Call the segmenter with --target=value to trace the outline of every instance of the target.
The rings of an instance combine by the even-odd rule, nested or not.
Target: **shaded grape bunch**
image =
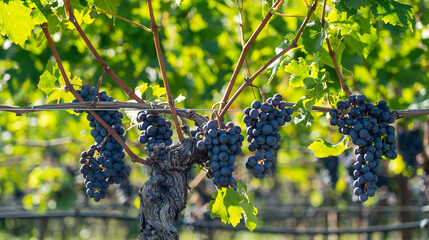
[[[330,123],[334,126],[338,126],[338,132],[349,135],[355,145],[356,162],[354,164],[355,171],[352,173],[357,179],[353,182],[354,190],[354,194],[358,196],[361,202],[367,201],[369,197],[374,196],[377,189],[376,184],[378,180],[377,174],[380,172],[381,159],[383,155],[388,158],[392,159],[396,159],[397,155],[396,149],[395,128],[389,125],[395,121],[385,100],[380,100],[376,106],[367,102],[365,95],[351,95],[348,100],[337,102],[337,109],[333,109],[329,113],[331,117]]]
[[[191,136],[195,138],[197,133],[199,132],[200,124],[199,126],[198,122],[194,121],[194,123],[196,127],[196,129],[194,130],[190,130],[190,132]]]
[[[213,182],[218,188],[232,186],[230,187],[235,187],[236,181],[232,174],[235,168],[236,155],[242,154],[242,144],[244,137],[241,133],[241,128],[230,122],[225,125],[225,129],[219,129],[217,122],[214,120],[210,120],[202,127],[203,132],[198,132],[195,137],[198,141],[196,146],[199,151],[208,150],[209,161],[206,162],[206,166],[210,169],[207,174],[209,177],[213,176]]]
[[[418,154],[422,152],[424,148],[423,141],[420,135],[418,130],[409,131],[405,130],[400,130],[398,136],[398,150],[406,164],[407,168],[408,169],[412,168],[411,169],[412,174],[414,175],[416,171],[417,166],[417,162],[416,158]]]
[[[129,173],[123,161],[125,154],[122,147],[108,132],[88,111],[84,111],[87,113],[87,119],[92,129],[90,133],[96,142],[87,151],[82,152],[80,162],[82,165],[80,171],[85,179],[84,183],[86,188],[86,193],[88,197],[93,198],[97,202],[105,197],[107,189],[110,184],[119,184],[128,178]],[[119,136],[125,143],[126,139],[123,135],[125,131],[121,126],[123,114],[117,110],[111,110],[95,111]],[[96,89],[85,83],[77,93],[86,101],[113,101],[113,98],[107,95],[105,91],[100,91],[97,96]],[[82,110],[75,110],[75,112],[82,113]],[[76,99],[71,102],[79,102]]]
[[[246,131],[248,135],[247,140],[250,143],[248,147],[251,152],[256,152],[253,156],[249,157],[245,167],[250,170],[256,178],[263,178],[271,172],[272,165],[275,160],[275,152],[281,140],[281,137],[279,133],[280,127],[291,121],[292,119],[291,115],[293,112],[293,108],[286,108],[286,103],[282,101],[282,96],[279,94],[275,94],[272,98],[268,98],[266,102],[262,103],[256,100],[252,102],[251,107],[246,108],[244,111],[245,115],[243,121],[246,125],[248,127]]]
[[[160,115],[155,114],[151,114],[146,111],[140,111],[137,116],[137,122],[139,122],[138,129],[142,131],[139,137],[139,142],[143,144],[147,144],[145,148],[145,152],[149,152],[153,151],[153,147],[156,145],[164,147],[170,146],[173,142],[171,138],[174,132],[171,129],[172,124],[169,120]]]
[[[339,178],[338,174],[339,158],[338,156],[328,156],[330,157],[321,158],[317,158],[318,161],[321,161],[324,169],[323,174],[323,178],[324,182],[332,188],[335,189],[336,185],[337,182]]]

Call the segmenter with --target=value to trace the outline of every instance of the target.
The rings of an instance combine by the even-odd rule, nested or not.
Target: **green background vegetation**
[[[412,6],[412,19],[395,18],[381,13],[377,16],[369,5],[374,5],[373,1],[355,1],[369,4],[353,14],[353,7],[340,14],[340,6],[328,1],[327,32],[343,68],[344,77],[353,92],[365,94],[373,103],[385,98],[392,109],[423,108],[429,106],[429,1],[399,1]],[[99,207],[121,202],[113,190],[108,198],[98,203],[84,201],[83,179],[78,174],[80,153],[88,148],[93,142],[86,118],[63,111],[47,111],[16,116],[12,113],[0,112],[0,205],[43,211],[58,209],[69,209],[81,205]],[[176,106],[184,108],[208,109],[221,99],[242,50],[237,7],[234,1],[183,0],[180,6],[171,0],[153,1],[156,20],[161,23],[160,36],[173,96],[183,95],[187,98]],[[298,113],[294,114],[296,124],[292,123],[281,129],[282,146],[279,150],[275,176],[264,180],[253,179],[244,167],[247,151],[237,161],[236,178],[246,183],[257,208],[263,208],[267,203],[280,205],[301,204],[315,207],[332,206],[344,208],[353,204],[347,172],[342,162],[339,171],[340,179],[333,189],[323,184],[319,165],[307,148],[317,136],[333,143],[339,142],[343,137],[332,127],[324,114],[312,112],[313,122],[306,111]],[[144,83],[150,84],[155,92],[162,81],[158,66],[152,34],[118,19],[81,9],[84,18],[81,25],[91,41],[110,67],[133,89]],[[12,43],[5,37],[0,38],[0,105],[24,106],[46,104],[47,95],[36,87],[47,63],[54,59],[40,28],[36,27],[23,48]],[[312,100],[315,105],[329,105],[326,97],[328,92],[332,103],[345,96],[341,91],[335,71],[326,54],[326,44],[320,52],[310,54],[312,45],[303,47],[301,40],[299,49],[289,52],[269,86],[270,70],[255,79],[254,84],[263,88],[266,97],[278,92],[289,102],[305,101],[302,96],[310,97],[310,89],[294,77],[311,73],[316,75],[315,79],[324,87]],[[67,70],[90,85],[95,85],[102,73],[101,68],[71,24],[62,22],[62,30],[53,34],[54,43]],[[251,49],[247,58],[252,74],[275,55],[276,48],[285,40],[285,36],[294,36],[303,19],[276,16],[262,32]],[[400,156],[398,159],[384,164],[385,174],[391,181],[389,188],[381,189],[366,205],[372,206],[389,204],[388,196],[396,196],[397,188],[394,176],[399,175],[411,176]],[[244,36],[247,40],[259,24],[267,10],[259,0],[248,0],[243,3]],[[150,27],[147,5],[143,1],[128,0],[120,2],[116,14]],[[135,199],[138,189],[148,177],[145,168],[137,164],[131,164],[127,155],[125,161],[132,165],[131,181],[134,186],[134,194],[129,201],[132,211],[137,211]],[[255,99],[262,100],[258,91],[247,88],[230,108],[243,110]],[[302,0],[285,1],[279,12],[294,15],[306,15],[307,9]],[[106,76],[101,87],[117,100],[128,101],[127,97],[111,78]],[[132,128],[126,135],[130,147],[140,157],[145,157],[144,148],[137,141],[138,129]],[[409,129],[423,129],[426,116],[398,120],[397,124]],[[419,187],[411,188],[410,196],[413,204],[425,204]],[[241,112],[230,111],[226,118],[243,127]],[[409,181],[420,186],[425,173],[421,170]],[[16,225],[1,221],[0,229],[16,229]],[[244,67],[237,80],[238,86],[248,74]],[[311,21],[322,15],[320,5]],[[27,232],[24,238],[39,234],[35,230]],[[124,127],[131,127],[130,119],[125,119]],[[313,70],[306,73],[298,66]],[[197,203],[190,195],[190,205]],[[324,73],[326,78],[320,79],[318,73]],[[273,196],[272,201],[267,201],[267,196]],[[196,167],[194,176],[200,171]],[[215,191],[212,186],[208,193]],[[203,115],[210,112],[198,112]]]

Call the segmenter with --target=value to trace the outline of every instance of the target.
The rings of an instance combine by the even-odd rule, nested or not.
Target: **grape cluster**
[[[417,166],[417,163],[416,158],[419,153],[423,151],[424,147],[423,142],[418,130],[407,131],[405,130],[400,130],[398,136],[398,148],[399,152],[401,155],[407,166],[407,169],[411,169],[412,174],[415,174]]]
[[[218,188],[231,186],[231,188],[235,186],[236,181],[232,174],[235,169],[235,165],[236,155],[242,154],[242,144],[244,137],[241,133],[241,129],[239,126],[235,126],[232,122],[227,123],[224,129],[219,129],[216,120],[210,120],[202,128],[203,131],[196,134],[196,138],[198,141],[196,146],[199,151],[208,150],[209,161],[207,161],[206,166],[210,168],[208,175],[213,175],[213,182]]]
[[[194,121],[194,123],[196,127],[196,129],[194,130],[190,130],[190,132],[191,136],[195,138],[197,133],[199,132],[199,130],[200,126],[198,122]],[[208,116],[207,119],[208,121]]]
[[[339,156],[340,161],[345,165],[347,172],[347,182],[352,184],[351,185],[351,191],[353,192],[355,187],[353,185],[354,179],[355,181],[354,171],[356,170],[354,166],[355,160],[355,154],[347,151],[346,151],[341,155]],[[392,189],[391,184],[390,184],[392,181],[386,175],[381,173],[377,175],[377,179],[378,179],[376,183],[377,188],[381,187],[386,186],[390,189]]]
[[[334,126],[338,126],[338,131],[343,134],[349,135],[353,142],[357,147],[355,148],[356,160],[354,166],[355,170],[353,174],[357,179],[353,182],[354,190],[354,194],[358,196],[361,202],[367,201],[368,197],[374,196],[377,189],[376,184],[378,180],[377,174],[380,172],[380,165],[382,156],[392,159],[397,158],[395,132],[395,128],[389,125],[395,121],[385,100],[380,100],[376,106],[367,102],[365,95],[351,95],[348,100],[337,102],[337,109],[333,109],[329,113],[331,117],[330,124]]]
[[[319,162],[320,161],[321,161],[324,168],[323,175],[323,181],[332,188],[335,189],[336,185],[337,182],[339,178],[338,174],[339,158],[338,156],[328,156],[330,157],[321,158],[317,158]]]
[[[255,152],[254,156],[249,157],[245,167],[252,172],[256,178],[263,178],[271,172],[272,165],[275,160],[275,152],[281,140],[281,137],[279,133],[280,127],[291,121],[292,119],[291,115],[293,112],[293,108],[286,108],[286,103],[282,101],[282,96],[279,94],[275,94],[272,98],[268,98],[266,102],[262,103],[256,100],[252,102],[251,107],[246,108],[244,111],[245,115],[243,121],[247,127],[247,141],[250,143],[248,148],[251,152]]]
[[[172,145],[172,138],[173,132],[171,129],[172,124],[169,120],[160,115],[155,114],[151,114],[146,111],[140,111],[137,116],[137,122],[139,122],[138,129],[142,132],[138,139],[140,143],[145,144],[147,143],[145,150],[147,152],[153,151],[153,147],[156,145],[166,147]]]
[[[90,133],[95,142],[88,151],[82,152],[80,162],[82,165],[80,171],[85,179],[86,194],[97,202],[105,197],[107,188],[111,184],[119,184],[124,180],[128,178],[129,172],[123,161],[125,154],[122,147],[113,137],[109,135],[108,130],[103,127],[100,122],[95,119],[88,111],[84,111],[88,113],[87,118],[92,129]],[[121,125],[123,114],[117,110],[105,110],[96,112],[109,126],[113,128],[125,143],[124,130]],[[113,101],[113,98],[107,95],[105,91],[100,91],[98,96],[95,88],[85,84],[76,92],[86,101]],[[75,110],[81,114],[82,110]],[[71,102],[78,102],[76,99]]]

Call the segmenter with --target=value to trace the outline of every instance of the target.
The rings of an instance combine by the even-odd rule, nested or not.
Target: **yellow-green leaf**
[[[67,92],[65,89],[65,82],[56,63],[49,61],[46,66],[45,70],[41,76],[40,75],[40,80],[38,86],[39,89],[45,92],[48,97],[47,99],[47,103],[55,101],[60,102],[62,98],[63,102],[70,102],[74,97],[71,92]],[[70,78],[71,73],[66,72],[70,82],[72,85],[82,85],[82,81],[79,77]]]
[[[239,182],[237,182],[237,191],[244,201],[241,204],[242,207],[244,211],[244,214],[243,212],[246,227],[251,231],[255,229],[257,225],[256,220],[257,220],[256,216],[258,213],[258,211],[256,207],[254,207],[249,198],[247,194],[247,187],[245,183]]]
[[[229,188],[222,188],[212,195],[216,198],[209,203],[208,209],[212,211],[211,216],[212,218],[217,217],[221,218],[222,222],[231,224],[235,227],[240,221],[242,217],[243,210],[239,203],[243,201],[239,194],[233,190]]]
[[[348,145],[348,141],[346,135],[341,142],[337,144],[334,145],[326,141],[319,137],[315,137],[317,140],[310,145],[309,149],[313,151],[315,157],[322,158],[330,156],[337,156],[339,155],[347,149],[350,148],[346,145]]]
[[[22,47],[24,47],[25,42],[30,35],[35,26],[32,18],[30,14],[31,10],[29,7],[25,6],[23,1],[14,0],[7,3],[0,2],[0,31],[3,36],[8,36],[9,40],[14,43],[18,44]]]

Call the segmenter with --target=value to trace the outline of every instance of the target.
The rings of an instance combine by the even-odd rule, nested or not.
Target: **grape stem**
[[[141,24],[139,24],[123,17],[117,15],[112,13],[107,12],[97,9],[96,9],[85,7],[85,9],[92,11],[98,12],[101,13],[115,17],[131,24],[141,28],[148,32],[152,32],[153,31],[149,28]]]
[[[342,74],[339,67],[335,57],[336,53],[333,51],[330,43],[329,36],[326,38],[327,48],[328,46],[329,55],[332,60],[333,64],[339,80],[342,90],[348,94],[349,96],[353,94],[352,93],[349,88],[345,82]],[[324,28],[326,23],[325,18],[326,4],[326,0],[325,0],[323,6],[321,22],[323,28]]]
[[[144,103],[144,101],[131,90],[116,74],[104,61],[101,57],[88,38],[80,26],[75,17],[73,11],[70,1],[71,0],[65,0],[64,3],[66,14],[68,19],[75,27],[81,37],[91,52],[102,67],[105,73],[106,73],[113,78],[116,83],[123,89],[128,96],[132,98],[136,101],[139,102]]]
[[[103,78],[106,72],[103,72],[101,76],[99,77],[98,82],[96,94],[98,97],[100,89]]]
[[[246,43],[243,48],[240,56],[236,66],[229,82],[227,88],[223,97],[221,101],[221,104],[220,109],[222,109],[222,111],[220,115],[221,117],[225,114],[225,110],[228,108],[224,107],[229,104],[230,107],[230,103],[228,100],[231,93],[236,80],[246,57],[251,47],[258,36],[263,29],[268,23],[270,19],[274,14],[274,11],[269,11],[260,24]],[[278,8],[280,4],[284,1],[282,0],[278,0],[274,3],[273,8]]]
[[[296,15],[292,15],[284,14],[276,12],[275,13],[276,15],[284,17],[294,17],[303,18],[306,16]]]
[[[263,99],[263,102],[266,102],[266,100],[263,90],[259,87],[253,84],[249,84],[250,87],[253,87],[258,89]],[[248,81],[248,78],[246,78],[245,81]]]
[[[309,20],[310,17],[315,10],[317,6],[318,0],[316,0],[310,8],[304,21],[300,27],[295,38],[291,44],[273,58],[270,60],[255,73],[246,81],[244,81],[244,82],[231,98],[222,109],[220,113],[220,117],[223,117],[232,104],[243,91],[246,87],[250,86],[256,77],[258,76],[269,67],[272,63],[285,54],[290,50],[297,47],[298,45],[298,39],[299,39],[301,35],[303,30],[307,24]]]
[[[244,48],[246,43],[244,35],[244,29],[243,25],[244,23],[242,13],[241,11],[243,7],[243,0],[241,2],[241,8],[239,5],[238,1],[236,0],[235,1],[239,16],[240,19],[239,24],[241,35],[241,40],[242,48]],[[250,70],[247,59],[246,60],[246,56],[244,59],[246,66],[248,74],[249,77],[250,75]]]
[[[48,30],[48,24],[44,22],[41,26],[46,38],[60,70],[62,76],[66,85],[66,89],[68,89],[75,97],[80,102],[85,102],[83,98],[79,95],[70,82],[68,78],[57,51]],[[148,165],[145,160],[142,159],[135,155],[120,137],[115,130],[110,127],[95,111],[90,110],[89,112],[96,120],[100,122],[103,126],[114,138],[123,148],[128,154],[131,158],[132,162],[138,162],[142,164]]]
[[[184,138],[180,125],[174,104],[174,99],[172,95],[167,77],[166,71],[162,54],[162,51],[158,33],[159,26],[156,23],[152,6],[151,0],[148,0],[147,2],[149,10],[150,17],[151,23],[151,27],[154,39],[155,46],[158,60],[162,75],[164,85],[166,93],[168,103],[171,110],[171,114],[173,119],[178,136],[180,141],[184,141]]]

